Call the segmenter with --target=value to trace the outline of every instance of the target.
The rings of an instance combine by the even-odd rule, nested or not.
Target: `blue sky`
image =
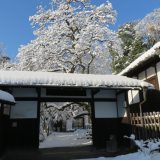
[[[29,16],[33,15],[36,11],[36,7],[41,4],[43,5],[47,4],[50,0],[0,0],[0,21],[1,19],[0,28],[0,42],[2,42],[6,47],[7,53],[12,59],[16,56],[18,48],[22,45],[24,45],[31,41],[30,40],[34,38],[33,34],[33,31],[30,24],[28,20]],[[109,1],[113,4],[113,8],[117,11],[118,15],[117,16],[117,20],[116,24],[112,28],[116,30],[118,27],[128,21],[139,19],[143,18],[146,14],[152,11],[156,8],[160,8],[160,0],[111,0]],[[93,4],[99,5],[100,4],[106,2],[106,0],[91,0]]]

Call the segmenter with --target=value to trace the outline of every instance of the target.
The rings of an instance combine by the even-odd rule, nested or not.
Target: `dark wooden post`
[[[37,121],[36,134],[37,135],[36,140],[36,144],[35,145],[38,150],[39,146],[39,139],[40,125],[40,112],[41,98],[41,88],[37,88],[37,98],[38,96],[37,101]]]
[[[91,111],[92,125],[92,134],[93,146],[96,146],[95,140],[96,138],[96,126],[95,115],[95,111],[94,98],[94,94],[92,89],[91,91]]]

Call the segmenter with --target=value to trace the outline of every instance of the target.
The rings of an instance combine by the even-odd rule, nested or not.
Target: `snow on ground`
[[[60,147],[75,146],[86,145],[90,145],[92,144],[92,140],[87,138],[88,137],[88,133],[92,130],[81,129],[79,129],[74,132],[55,132],[51,134],[51,135],[47,137],[45,141],[41,142],[39,147],[42,148]],[[153,153],[144,152],[143,150],[137,152],[124,155],[122,155],[114,157],[104,157],[85,159],[80,159],[83,160],[160,160],[160,153],[156,152],[158,151],[153,151]],[[154,144],[159,144],[159,142],[158,142]],[[151,145],[150,146],[152,149]]]
[[[137,153],[133,153],[119,156],[115,157],[106,157],[108,158],[102,157],[96,158],[86,159],[82,159],[85,160],[160,160],[160,153],[158,153],[156,152],[151,155],[152,156],[146,155],[142,152],[135,152]]]
[[[76,146],[87,145],[91,145],[92,143],[92,141],[89,137],[88,139],[88,134],[89,130],[83,129],[79,129],[74,132],[54,132],[50,135],[47,137],[45,141],[41,142],[39,148],[44,148],[61,147],[65,147],[69,146],[67,147]]]

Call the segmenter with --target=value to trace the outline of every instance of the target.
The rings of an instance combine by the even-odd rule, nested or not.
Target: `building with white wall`
[[[155,88],[155,89],[159,90],[160,88],[160,42],[159,42],[154,45],[154,46],[144,53],[130,64],[130,65],[120,72],[118,75],[125,76],[137,79],[146,81],[153,84]]]
[[[130,77],[136,79],[142,80],[150,83],[154,85],[155,90],[150,91],[146,93],[146,96],[147,98],[145,102],[142,106],[142,110],[141,108],[142,113],[149,112],[153,112],[160,111],[160,92],[159,94],[160,86],[160,42],[158,42],[151,48],[147,51],[142,54],[127,67],[118,74],[118,75]],[[130,111],[134,113],[139,113],[140,111],[139,104],[141,95],[140,95],[138,91],[130,91],[132,90],[128,91],[128,96],[130,108]]]
[[[141,91],[145,88],[149,88],[154,87],[148,83],[143,81],[116,75],[102,75],[80,74],[59,73],[45,72],[16,71],[0,71],[0,89],[5,90],[12,93],[16,101],[16,105],[12,107],[7,125],[9,135],[6,142],[8,146],[26,147],[39,148],[39,137],[40,109],[41,103],[46,102],[88,102],[91,104],[92,120],[92,130],[93,145],[96,147],[106,147],[106,140],[109,139],[109,136],[114,134],[117,138],[118,142],[123,141],[124,134],[129,134],[130,132],[129,128],[130,126],[129,120],[127,116],[128,101],[127,94],[129,90],[136,90]]]

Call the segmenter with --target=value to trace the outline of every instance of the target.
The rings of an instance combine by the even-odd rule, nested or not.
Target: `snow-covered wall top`
[[[144,53],[134,61],[127,67],[118,74],[119,75],[124,75],[133,69],[149,59],[159,53],[155,51],[158,49],[160,49],[160,42],[157,42],[154,46]]]
[[[13,96],[7,92],[0,90],[0,101],[4,101],[10,103],[15,103],[15,100]]]
[[[57,86],[84,87],[98,87],[107,88],[132,87],[153,87],[151,86],[153,85],[143,81],[116,75],[103,75],[85,74],[81,74],[63,73],[43,72],[23,71],[0,71],[0,85],[6,85],[25,86]]]

